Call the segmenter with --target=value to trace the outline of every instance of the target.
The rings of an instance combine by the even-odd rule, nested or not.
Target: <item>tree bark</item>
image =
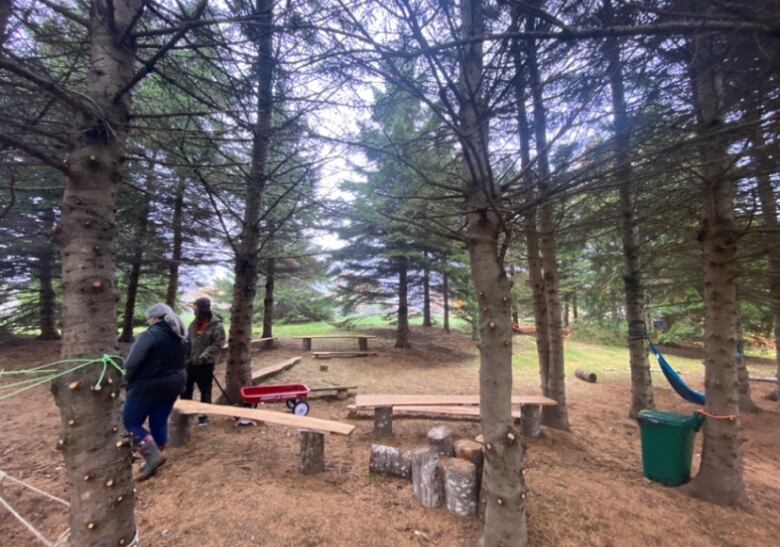
[[[448,427],[441,425],[433,427],[429,430],[427,436],[430,446],[441,456],[454,456],[453,437],[452,431]]]
[[[273,322],[274,294],[275,272],[275,258],[268,258],[266,261],[266,277],[264,303],[263,316],[263,328],[261,338],[272,338]],[[263,347],[269,349],[273,347],[273,340],[269,340],[264,343]]]
[[[764,227],[767,232],[766,240],[767,244],[766,252],[768,256],[769,263],[768,282],[774,329],[776,360],[776,372],[778,380],[778,401],[780,401],[780,228],[777,217],[777,200],[770,175],[772,171],[772,164],[767,149],[763,127],[759,122],[761,117],[754,101],[748,100],[748,118],[755,123],[752,135],[752,145],[751,152],[754,164],[757,172],[758,194],[761,204],[762,216]],[[762,93],[759,98],[763,97]]]
[[[369,465],[369,470],[372,472],[386,474],[400,477],[411,481],[411,463],[410,454],[408,451],[388,446],[376,444],[372,444]]]
[[[133,338],[134,314],[146,241],[146,235],[148,228],[152,197],[154,193],[155,181],[154,162],[149,164],[146,180],[146,193],[143,194],[141,207],[138,213],[137,224],[135,228],[133,253],[131,260],[122,329],[118,341],[127,342],[132,342]]]
[[[629,418],[635,418],[641,410],[655,408],[653,396],[646,334],[645,315],[645,301],[641,278],[639,257],[640,241],[634,203],[635,197],[631,159],[631,148],[632,128],[627,112],[620,49],[617,37],[611,36],[605,40],[605,46],[612,99],[615,157],[615,175],[619,190],[620,206],[620,227],[624,259],[624,282],[630,363],[632,398],[629,414]],[[613,10],[611,0],[603,0],[604,23],[609,26],[614,23]]]
[[[186,189],[186,181],[183,177],[179,182],[177,186],[174,203],[174,210],[172,223],[173,241],[172,257],[168,267],[168,284],[166,298],[166,304],[175,309],[178,292],[179,269],[182,259],[183,233],[183,220],[184,196]]]
[[[430,272],[426,262],[423,268],[423,320],[422,327],[432,327],[431,314],[430,282]],[[425,254],[425,259],[427,262],[427,251]]]
[[[409,339],[408,306],[408,256],[397,257],[397,262],[399,279],[398,296],[397,327],[395,348],[412,348]]]
[[[300,458],[299,469],[304,474],[314,474],[322,472],[325,470],[324,452],[325,438],[323,433],[314,431],[300,431]]]
[[[430,448],[423,448],[414,450],[410,454],[411,472],[413,491],[416,500],[424,507],[430,508],[442,506],[444,499],[444,492],[438,453]]]
[[[45,240],[38,255],[38,262],[37,275],[39,287],[39,322],[40,334],[37,339],[46,340],[57,340],[61,338],[57,329],[56,296],[53,286],[55,255],[56,249],[49,236],[45,235]],[[43,214],[44,229],[47,230],[54,226],[55,218],[53,209],[47,208]]]
[[[449,297],[449,276],[445,273],[443,276],[443,288],[442,292],[443,302],[443,330],[446,334],[450,332],[450,325],[449,316],[450,312]]]
[[[472,462],[457,458],[443,458],[440,464],[444,489],[445,506],[449,512],[459,516],[470,516],[476,514],[478,509],[479,482],[476,465]]]
[[[465,165],[464,191],[466,196],[467,248],[470,256],[471,270],[479,308],[480,358],[480,417],[482,433],[486,443],[485,486],[488,496],[485,512],[485,524],[479,544],[486,547],[503,545],[524,546],[527,542],[527,529],[524,477],[517,471],[522,468],[523,448],[514,430],[511,414],[512,368],[512,343],[510,282],[503,263],[504,254],[499,245],[499,236],[506,228],[491,203],[499,197],[499,187],[495,184],[489,158],[489,126],[482,88],[483,68],[483,46],[480,40],[466,42],[459,56],[460,73],[458,87],[460,139]],[[484,34],[483,6],[481,0],[461,0],[460,5],[461,37],[465,39]]]
[[[692,38],[692,57],[689,70],[698,124],[699,177],[702,182],[703,212],[699,238],[702,248],[702,265],[704,276],[705,327],[704,331],[706,412],[716,416],[736,416],[738,412],[737,373],[735,362],[737,326],[736,278],[735,264],[737,233],[733,203],[735,189],[731,161],[728,155],[728,141],[723,128],[725,124],[724,90],[716,37],[710,36]],[[711,502],[722,505],[736,505],[745,501],[739,419],[708,419],[705,427],[700,471],[690,485],[693,494]]]
[[[386,407],[376,407],[374,410],[374,426],[373,435],[377,438],[388,437],[393,435],[393,407],[388,406]]]
[[[758,413],[761,409],[755,403],[752,398],[751,393],[749,377],[747,367],[744,357],[744,351],[743,342],[738,321],[738,328],[736,358],[738,394],[738,405],[741,414],[754,413]]]
[[[572,294],[572,316],[575,321],[578,317],[577,299],[577,295],[576,292]]]
[[[116,352],[116,295],[114,252],[115,216],[115,195],[125,148],[130,107],[129,94],[114,98],[132,79],[135,59],[135,42],[128,28],[144,1],[112,2],[97,0],[92,2],[89,23],[89,56],[91,69],[87,77],[87,94],[95,108],[93,116],[79,112],[68,158],[69,173],[63,199],[60,238],[63,274],[63,332],[62,357],[66,359],[91,359]],[[100,366],[87,366],[54,381],[52,390],[61,414],[61,447],[67,471],[71,506],[69,521],[72,545],[128,545],[137,531],[133,514],[135,505],[129,445],[121,439],[119,398],[115,396],[121,379],[110,367],[105,376],[113,382],[97,392],[89,388],[97,382]],[[106,480],[114,481],[111,489],[104,487]]]
[[[544,425],[563,430],[569,430],[565,390],[564,350],[561,314],[558,267],[556,253],[556,234],[553,204],[548,200],[543,202],[539,209],[541,252],[549,343],[549,366],[546,382],[546,395],[558,402],[555,406],[545,406],[542,411],[542,421]],[[537,60],[537,45],[535,40],[527,40],[527,60],[530,87],[532,92],[538,169],[539,177],[537,181],[542,199],[548,197],[550,173],[546,129],[546,115],[543,102],[542,85],[539,74]],[[530,32],[536,27],[534,17],[528,17],[526,27]]]
[[[260,232],[262,198],[268,177],[267,168],[271,129],[273,101],[272,90],[275,60],[273,54],[273,0],[257,0],[255,8],[255,22],[256,36],[252,36],[258,48],[255,69],[258,87],[257,96],[257,118],[253,132],[252,163],[246,189],[246,201],[241,233],[235,258],[233,300],[232,299],[228,357],[226,367],[226,391],[230,400],[240,401],[240,388],[251,384],[251,363],[250,346],[254,305],[258,277]]]

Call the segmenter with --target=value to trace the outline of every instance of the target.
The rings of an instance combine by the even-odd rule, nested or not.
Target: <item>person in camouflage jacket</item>
[[[189,346],[187,362],[187,381],[184,393],[182,395],[182,399],[192,399],[196,383],[201,394],[201,401],[205,403],[212,403],[212,384],[215,365],[222,351],[226,338],[222,318],[211,311],[211,301],[206,297],[197,299],[194,303],[195,319],[189,324],[187,339]],[[199,424],[202,428],[208,424],[208,418],[202,415],[199,419]]]

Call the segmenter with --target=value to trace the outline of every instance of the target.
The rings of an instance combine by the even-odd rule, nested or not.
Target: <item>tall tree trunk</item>
[[[611,36],[605,40],[605,51],[608,63],[608,72],[612,97],[615,156],[615,175],[619,190],[620,206],[620,228],[622,239],[625,271],[623,278],[624,282],[631,379],[632,399],[628,417],[635,418],[641,410],[654,408],[654,403],[648,353],[644,312],[645,308],[644,293],[641,280],[639,255],[640,243],[638,224],[634,207],[634,187],[630,153],[632,130],[626,106],[620,48],[617,37]],[[604,23],[608,26],[615,24],[611,0],[603,0]]]
[[[702,182],[703,212],[699,238],[702,248],[702,265],[704,276],[705,327],[704,332],[706,411],[710,415],[733,418],[707,418],[704,434],[701,467],[690,487],[694,495],[720,505],[737,505],[745,500],[738,407],[737,374],[735,359],[737,340],[736,270],[735,265],[737,234],[733,202],[735,188],[731,162],[728,153],[729,138],[724,130],[725,114],[723,82],[719,67],[721,59],[716,43],[717,37],[710,36],[693,38],[692,57],[689,70],[698,124],[699,150],[699,176]]]
[[[172,223],[173,243],[172,256],[168,268],[168,283],[166,297],[166,304],[175,309],[177,300],[179,279],[179,269],[182,258],[183,236],[183,220],[184,198],[186,187],[186,181],[183,177],[179,182],[177,186],[174,203],[174,211]]]
[[[564,301],[563,317],[563,327],[564,329],[568,329],[569,325],[569,303],[568,301]]]
[[[426,263],[423,269],[423,295],[424,299],[423,306],[423,327],[432,327],[431,316],[431,308],[430,285],[430,272],[427,263],[427,252],[425,252],[425,259]]]
[[[135,57],[135,41],[128,27],[143,4],[142,0],[118,2],[94,0],[90,12],[89,54],[91,69],[87,72],[87,94],[95,108],[95,115],[78,114],[68,161],[69,172],[63,199],[60,238],[63,274],[63,332],[62,355],[63,359],[94,359],[104,354],[116,354],[116,295],[114,252],[115,215],[115,194],[126,144],[129,113],[129,93],[116,100],[115,96],[132,80]],[[121,380],[110,367],[105,375],[114,382],[99,391],[92,391],[100,373],[100,366],[86,366],[53,382],[52,390],[61,414],[61,448],[67,468],[70,499],[70,544],[75,545],[129,545],[137,531],[133,515],[135,502],[129,445],[123,442],[119,416],[120,398],[115,396]],[[113,481],[112,489],[104,487],[107,480]]]
[[[577,293],[575,291],[572,295],[572,300],[571,298],[572,306],[572,316],[575,321],[578,317],[577,297]]]
[[[261,337],[265,338],[269,338],[273,336],[272,332],[273,328],[274,289],[275,277],[275,258],[268,258],[266,261],[266,277],[263,316],[263,328]],[[264,345],[265,349],[273,347],[273,341],[267,341]]]
[[[37,275],[39,287],[39,322],[40,334],[37,339],[46,340],[56,340],[61,339],[56,324],[57,317],[56,310],[56,296],[53,286],[55,256],[56,248],[48,235],[44,235],[45,241],[38,255],[38,262]],[[55,216],[53,208],[47,208],[44,212],[43,218],[44,228],[47,232],[54,226]]]
[[[541,249],[549,340],[549,367],[547,377],[547,395],[556,400],[557,405],[544,407],[542,413],[542,423],[550,427],[569,431],[565,389],[564,349],[559,288],[559,279],[555,240],[556,234],[553,205],[549,200],[549,185],[550,174],[546,128],[546,115],[543,102],[542,85],[539,75],[537,60],[537,45],[535,40],[528,40],[527,60],[530,86],[532,91],[534,115],[534,128],[539,176],[538,181],[541,197],[545,200],[539,208]],[[528,17],[526,27],[530,31],[535,30],[535,21],[533,17]]]
[[[397,327],[395,348],[411,348],[409,337],[408,308],[408,265],[409,261],[407,256],[402,256],[397,258],[399,279],[398,296]]]
[[[741,329],[741,322],[738,317],[737,330],[737,339],[736,362],[737,370],[738,398],[738,405],[741,414],[754,413],[758,413],[761,409],[755,403],[752,398],[749,377],[746,362],[744,358],[744,346]]]
[[[450,333],[449,313],[450,315],[449,294],[449,277],[445,272],[443,275],[443,288],[442,292],[443,302],[443,331],[446,333]]]
[[[123,342],[131,342],[133,338],[134,315],[142,265],[151,208],[151,203],[155,185],[154,163],[151,162],[149,168],[146,179],[146,192],[143,196],[141,206],[138,214],[134,237],[134,247],[131,259],[130,269],[122,328],[119,340]]]
[[[261,209],[263,193],[266,185],[268,152],[271,135],[272,109],[273,105],[272,86],[275,61],[272,48],[273,0],[257,0],[255,11],[256,36],[254,40],[258,48],[255,70],[258,84],[257,107],[258,112],[253,137],[252,163],[246,190],[246,202],[241,233],[235,259],[233,296],[231,310],[231,323],[229,337],[229,348],[226,369],[226,390],[228,398],[235,401],[240,400],[240,388],[251,384],[251,365],[250,346],[255,295],[258,277]]]
[[[535,206],[527,212],[523,225],[526,242],[527,257],[534,315],[535,335],[542,391],[544,395],[548,394],[547,380],[549,368],[549,351],[550,347],[543,274],[539,250],[539,240],[537,228],[537,212]],[[520,153],[523,178],[529,196],[536,194],[531,168],[531,132],[526,108],[526,93],[527,89],[526,72],[522,41],[512,40],[511,47],[515,72],[513,82],[517,104],[518,128],[520,140]],[[523,8],[518,4],[514,4],[511,9],[512,25],[515,30],[520,30]]]
[[[756,177],[758,184],[758,193],[761,204],[763,225],[767,233],[766,237],[767,245],[766,251],[769,261],[768,281],[774,328],[776,368],[778,381],[777,388],[778,401],[780,401],[780,228],[777,217],[777,197],[774,191],[772,181],[769,174],[772,168],[764,135],[764,131],[760,121],[761,117],[756,104],[764,94],[760,94],[755,100],[748,100],[748,119],[754,123],[751,152],[756,171]]]
[[[483,75],[483,43],[476,40],[465,43],[459,56],[460,72],[458,93],[460,136],[467,176],[464,185],[468,241],[467,246],[470,256],[472,277],[477,294],[479,310],[480,354],[480,420],[486,448],[484,478],[488,496],[485,514],[485,526],[479,544],[483,546],[524,546],[527,542],[527,530],[524,477],[522,473],[523,449],[511,417],[512,367],[511,284],[503,264],[504,252],[499,245],[499,236],[505,226],[489,200],[500,200],[499,188],[494,181],[489,158],[489,124],[481,86]],[[462,37],[466,39],[484,34],[484,15],[481,0],[461,0],[460,4]]]

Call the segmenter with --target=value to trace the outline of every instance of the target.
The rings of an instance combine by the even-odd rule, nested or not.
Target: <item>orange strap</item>
[[[708,413],[703,409],[698,409],[697,412],[707,417],[712,419],[725,420],[730,420],[732,421],[737,419],[738,415],[715,415]]]

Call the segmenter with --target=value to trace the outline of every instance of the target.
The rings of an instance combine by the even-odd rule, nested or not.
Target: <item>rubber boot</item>
[[[166,458],[162,453],[151,435],[147,435],[138,445],[138,450],[144,459],[144,463],[140,469],[140,474],[137,479],[140,482],[154,476],[159,467],[165,462]]]

